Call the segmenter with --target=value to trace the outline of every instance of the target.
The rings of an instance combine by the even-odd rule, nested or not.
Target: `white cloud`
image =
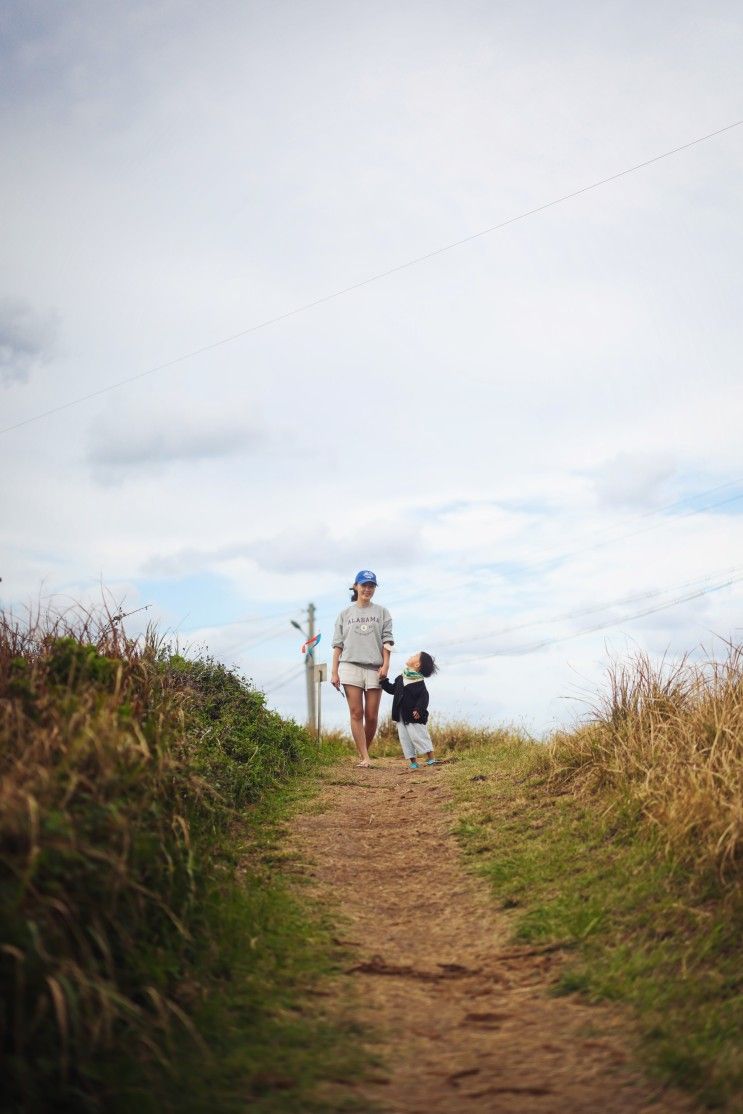
[[[302,523],[269,536],[260,536],[212,549],[187,549],[166,555],[155,555],[148,559],[143,570],[149,575],[167,576],[192,574],[206,569],[223,568],[229,562],[248,559],[260,569],[273,575],[330,573],[348,579],[357,568],[365,564],[398,569],[412,564],[420,559],[423,547],[421,529],[417,523],[391,519],[367,519],[357,529],[338,534],[328,523],[319,523],[313,529]],[[247,522],[243,530],[253,532]]]
[[[54,314],[41,312],[24,299],[5,297],[0,299],[0,381],[7,383],[14,381],[25,381],[33,370],[50,361],[54,353],[54,344],[57,332],[57,321]]]
[[[88,459],[93,475],[103,482],[112,482],[129,476],[161,470],[166,465],[195,463],[207,460],[218,460],[265,450],[270,445],[270,438],[256,421],[232,416],[219,409],[203,405],[189,406],[181,398],[166,410],[148,408],[139,414],[130,407],[123,411],[117,410],[93,427],[90,434]]]
[[[88,0],[13,7],[1,50],[4,248],[8,291],[34,292],[15,314],[4,354],[3,424],[8,426],[203,347],[200,354],[0,439],[5,599],[33,594],[40,581],[74,591],[99,582],[146,585],[170,623],[193,610],[194,576],[210,577],[225,611],[317,603],[326,630],[357,567],[376,568],[406,646],[557,614],[685,580],[736,562],[743,539],[737,505],[674,522],[651,513],[678,498],[735,478],[740,468],[739,289],[741,132],[732,132],[429,261],[215,349],[210,344],[729,123],[740,77],[743,20],[729,0],[687,5],[668,22],[667,5],[568,5],[388,4],[265,5],[228,0],[213,10],[186,0],[149,0],[101,10]],[[598,634],[523,658],[485,663],[473,684],[467,666],[436,679],[442,707],[547,723],[564,712],[559,697],[579,676],[598,677],[604,638]],[[725,594],[629,628],[650,645],[696,643],[703,629],[741,625],[738,595]],[[259,680],[281,673],[282,659],[270,647],[244,659]],[[64,323],[64,348],[50,368],[49,305]],[[287,709],[301,708],[302,684],[281,690]]]
[[[667,481],[674,475],[674,460],[670,455],[632,454],[621,452],[598,467],[594,474],[594,483],[600,503],[621,508],[646,509],[669,501],[667,493]]]

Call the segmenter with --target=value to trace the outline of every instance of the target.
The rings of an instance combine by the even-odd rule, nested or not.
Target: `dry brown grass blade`
[[[66,1079],[68,1072],[69,1060],[68,1056],[70,1033],[70,1025],[68,1007],[64,992],[58,980],[51,976],[47,976],[46,981],[52,1001],[60,1038],[60,1073]]]
[[[25,994],[25,979],[24,975],[25,955],[21,950],[13,945],[4,944],[0,946],[0,952],[9,955],[15,962],[13,1026],[13,1048],[16,1055],[20,1056],[23,1051],[24,1042],[23,1037],[23,1001]]]
[[[743,839],[743,653],[739,646],[729,645],[726,661],[693,662],[689,659],[655,664],[645,655],[610,669],[608,693],[592,711],[590,721],[572,732],[556,733],[548,749],[550,776],[554,784],[570,783],[576,791],[591,795],[605,787],[617,788],[639,804],[648,821],[655,826],[667,846],[702,869],[713,868],[730,884],[738,876]]]

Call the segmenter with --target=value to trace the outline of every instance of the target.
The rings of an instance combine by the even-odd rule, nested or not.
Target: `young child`
[[[384,690],[393,695],[392,720],[396,723],[398,734],[404,755],[410,761],[410,770],[420,769],[417,760],[418,755],[424,755],[428,766],[435,764],[432,741],[427,727],[429,695],[424,680],[438,671],[433,657],[424,650],[408,658],[402,674],[398,675],[392,683],[386,678],[380,682]]]

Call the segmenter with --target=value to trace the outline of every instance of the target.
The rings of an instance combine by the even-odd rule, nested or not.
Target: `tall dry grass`
[[[550,777],[554,783],[570,784],[572,789],[589,797],[605,787],[621,790],[634,801],[671,849],[703,869],[711,866],[730,882],[740,874],[743,845],[743,647],[731,645],[724,660],[664,662],[657,666],[644,654],[627,663],[614,665],[610,672],[608,691],[593,710],[589,721],[573,732],[558,732],[549,742]]]
[[[192,1032],[186,990],[199,933],[209,932],[203,896],[225,866],[219,854],[236,809],[257,798],[311,747],[305,733],[267,710],[263,696],[212,661],[189,662],[171,651],[151,628],[143,638],[129,639],[115,614],[73,608],[64,614],[39,612],[24,621],[0,614],[0,1070],[8,1096],[22,1109],[44,1109],[45,1095],[54,1092],[82,1109],[100,1093],[100,1064],[123,1048],[130,1057],[166,1063],[174,1033]]]
[[[531,741],[529,736],[519,728],[509,726],[495,727],[482,725],[475,726],[462,720],[447,720],[431,715],[428,725],[435,752],[439,758],[450,758],[461,752],[476,749],[493,750],[503,746],[528,745]],[[389,714],[380,719],[378,730],[371,751],[372,758],[397,757],[404,761],[396,725]],[[338,731],[331,734],[339,744],[344,743],[353,750],[353,743],[348,732]]]

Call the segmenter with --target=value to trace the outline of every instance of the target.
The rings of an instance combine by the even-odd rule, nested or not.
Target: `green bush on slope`
[[[126,1056],[150,1064],[165,1063],[174,1041],[191,1028],[186,989],[194,980],[194,965],[208,933],[215,885],[229,885],[234,873],[229,836],[239,810],[258,801],[315,752],[306,732],[267,709],[263,696],[213,660],[190,662],[168,651],[151,631],[143,641],[130,641],[113,623],[89,618],[26,631],[4,618],[0,622],[0,1042],[5,1109],[96,1109],[107,1059]]]

